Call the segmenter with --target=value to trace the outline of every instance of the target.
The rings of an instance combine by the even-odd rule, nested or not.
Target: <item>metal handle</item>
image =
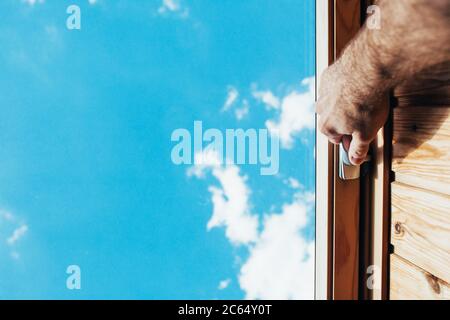
[[[339,175],[340,179],[345,180],[352,180],[360,178],[361,174],[361,165],[356,165],[356,166],[351,163],[349,158],[348,153],[345,149],[342,143],[340,143],[339,148]],[[366,162],[370,161],[370,156],[367,156],[364,162]]]

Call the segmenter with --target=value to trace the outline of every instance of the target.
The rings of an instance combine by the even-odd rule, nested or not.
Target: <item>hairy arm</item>
[[[341,57],[323,75],[316,110],[319,115],[319,128],[334,144],[343,141],[349,151],[351,161],[355,164],[361,163],[368,152],[369,145],[385,122],[388,115],[388,109],[380,107],[379,102],[389,90],[405,80],[430,67],[450,60],[450,0],[381,0],[377,2],[381,15],[381,29],[369,29],[366,25],[344,51]]]

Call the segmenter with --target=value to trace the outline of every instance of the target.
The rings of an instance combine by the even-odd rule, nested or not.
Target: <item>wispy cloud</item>
[[[245,245],[249,252],[249,256],[240,269],[239,278],[239,284],[248,299],[313,299],[314,277],[314,242],[306,239],[302,234],[302,230],[308,225],[308,212],[312,207],[314,200],[313,194],[297,192],[290,203],[284,204],[280,213],[272,213],[266,216],[260,233],[258,215],[251,213],[250,197],[251,191],[247,183],[247,177],[241,174],[238,167],[234,165],[222,166],[213,151],[207,150],[198,155],[204,162],[189,169],[188,174],[202,178],[206,177],[206,172],[211,172],[212,176],[220,182],[220,188],[212,185],[209,188],[213,205],[213,214],[207,225],[208,229],[223,226],[226,230],[226,236],[232,244]],[[296,187],[301,184],[293,178],[289,181]],[[223,287],[228,283],[222,282],[219,287]]]
[[[24,224],[20,226],[15,229],[10,237],[6,240],[8,244],[9,245],[13,245],[21,238],[25,235],[28,230],[28,226]]]
[[[218,286],[219,291],[220,290],[224,290],[225,289],[230,285],[231,281],[231,279],[227,279],[220,281],[220,282]]]
[[[240,95],[238,90],[233,86],[229,86],[227,91],[227,95],[221,111],[225,112],[229,111],[233,109],[234,110],[234,114],[237,120],[241,120],[245,118],[249,114],[250,106],[248,99],[243,99],[239,102],[239,97]]]
[[[225,102],[222,108],[222,111],[228,111],[236,101],[237,100],[239,96],[239,92],[238,91],[235,87],[231,86],[228,87],[227,96]]]
[[[257,237],[257,231],[258,221],[257,216],[251,214],[248,201],[249,191],[245,183],[245,177],[240,175],[238,167],[233,166],[213,170],[213,174],[220,182],[221,188],[210,186],[209,190],[212,196],[212,200],[214,208],[212,216],[207,225],[208,230],[216,227],[225,226],[226,230],[226,235],[233,244],[247,244],[255,241]]]
[[[280,102],[279,98],[274,95],[270,90],[264,91],[253,90],[252,94],[255,99],[265,104],[266,108],[269,109],[279,109],[280,107]]]
[[[178,0],[162,0],[162,2],[159,8],[158,7],[158,12],[160,15],[175,14],[180,17],[183,18],[187,18],[189,15],[189,9],[186,7],[181,5],[181,2]]]
[[[289,178],[285,180],[285,183],[291,187],[293,189],[299,189],[303,187],[300,182],[296,179],[292,177],[289,177]]]
[[[235,116],[237,120],[241,120],[243,119],[249,114],[250,106],[247,100],[245,98],[242,102],[242,106],[240,108],[236,108],[235,111]]]
[[[238,282],[247,299],[314,299],[314,240],[309,239],[304,235],[310,225],[308,220],[314,204],[314,194],[306,191],[304,186],[295,177],[288,177],[283,181],[293,194],[291,200],[282,204],[280,209],[270,209],[261,222],[260,215],[253,211],[251,200],[252,191],[248,184],[248,177],[240,171],[238,166],[231,164],[222,165],[215,151],[208,148],[195,156],[196,164],[188,170],[188,175],[204,179],[211,177],[218,182],[219,186],[212,184],[208,187],[213,208],[211,217],[207,224],[208,230],[223,226],[227,239],[234,245],[241,245],[248,251],[248,255],[242,262],[242,256],[238,257],[240,267]],[[226,98],[221,111],[234,110],[237,121],[248,115],[250,107],[249,99],[264,104],[271,116],[265,123],[272,135],[278,135],[284,148],[289,149],[293,147],[295,137],[303,130],[314,130],[315,124],[314,107],[314,78],[307,78],[301,82],[301,87],[278,96],[269,90],[262,91],[257,89],[256,85],[252,85],[250,97],[241,94],[236,87],[229,85]],[[227,288],[231,280],[227,279],[219,283],[218,289]],[[269,205],[268,208],[277,208]]]
[[[221,165],[217,155],[214,151],[206,149],[200,154],[196,154],[196,163],[201,163],[188,171],[189,176],[193,174],[200,178],[204,177],[205,171],[211,171],[212,175],[219,181],[220,187],[212,185],[208,188],[211,195],[211,200],[213,204],[213,213],[207,225],[208,230],[218,227],[225,227],[225,232],[227,237],[233,245],[239,245],[252,243],[257,239],[258,217],[250,212],[249,196],[250,191],[246,184],[246,177],[240,174],[239,168],[235,165]]]
[[[281,146],[286,149],[291,149],[293,146],[294,136],[305,129],[314,130],[315,126],[314,100],[315,84],[315,78],[307,78],[301,82],[302,87],[307,90],[301,91],[292,91],[283,98],[277,115],[275,119],[266,120],[266,127],[274,134],[278,134],[281,142]],[[266,100],[268,100],[270,95],[266,95]]]
[[[313,299],[314,287],[314,242],[306,240],[300,232],[307,226],[308,199],[298,194],[293,202],[282,206],[281,213],[273,213],[265,217],[263,229],[255,246],[250,248],[250,256],[241,268],[239,279],[240,286],[245,291],[247,299]]]
[[[45,2],[44,0],[22,0],[22,2],[32,6],[36,4],[41,4]]]
[[[241,99],[241,94],[237,88],[233,86],[228,87],[226,98],[221,110],[223,112],[233,110],[237,120],[241,120],[250,114],[250,98],[254,102],[263,104],[268,111],[274,111],[274,116],[266,121],[266,126],[271,133],[279,136],[283,149],[292,149],[294,142],[294,137],[304,129],[313,130],[315,126],[314,100],[315,96],[315,78],[307,78],[300,82],[299,89],[289,91],[288,93],[280,97],[276,95],[270,90],[258,90],[257,84],[251,84],[251,91],[249,96],[244,95]]]
[[[2,239],[2,243],[6,244],[9,248],[10,253],[10,257],[15,260],[20,259],[20,255],[17,249],[17,244],[25,235],[29,229],[28,225],[23,222],[15,215],[8,211],[0,210],[0,226],[2,230],[2,234],[9,232],[11,232],[9,237]]]
[[[163,0],[160,10],[161,12],[168,11],[177,11],[180,9],[180,5],[178,1],[179,0]]]

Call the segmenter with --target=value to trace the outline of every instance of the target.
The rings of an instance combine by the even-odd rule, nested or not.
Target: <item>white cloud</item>
[[[231,110],[234,106],[234,113],[237,120],[241,120],[245,118],[249,113],[250,107],[249,103],[247,99],[243,99],[240,107],[237,107],[237,103],[239,96],[239,91],[234,87],[229,85],[226,98],[223,106],[221,110],[223,112],[225,112]]]
[[[29,229],[28,225],[22,222],[13,214],[8,211],[0,210],[0,227],[4,228],[7,230],[12,230],[11,235],[7,238],[5,242],[9,249],[10,253],[10,257],[15,260],[20,259],[20,253],[16,249],[16,243],[26,234]],[[2,232],[3,234],[6,232]]]
[[[240,286],[245,291],[247,299],[297,299],[301,300],[314,298],[314,242],[305,240],[300,231],[307,225],[308,198],[297,196],[293,203],[283,205],[281,214],[271,214],[264,219],[264,228],[255,246],[250,248],[250,256],[241,269],[239,277]]]
[[[287,184],[293,189],[298,189],[302,188],[302,186],[300,182],[296,179],[292,177],[290,177],[284,182]]]
[[[231,279],[227,279],[220,281],[220,282],[218,286],[219,291],[220,290],[224,290],[225,289],[230,285],[231,281]]]
[[[180,6],[178,0],[163,0],[161,7],[160,6],[161,10],[163,10],[175,11],[179,10]]]
[[[198,178],[204,178],[206,171],[212,168],[221,168],[221,160],[216,152],[209,148],[205,148],[202,153],[196,153],[194,156],[194,161],[195,165],[189,168],[187,172],[188,176],[195,176]]]
[[[239,93],[237,89],[235,87],[229,86],[228,88],[227,97],[223,106],[222,111],[228,111],[231,107],[236,101],[239,95]]]
[[[302,234],[302,230],[308,225],[308,211],[314,202],[314,193],[296,193],[293,198],[292,202],[284,204],[280,213],[272,213],[265,216],[262,231],[258,233],[259,225],[258,216],[250,212],[250,196],[251,192],[247,184],[247,178],[240,174],[238,166],[232,165],[222,166],[217,155],[211,150],[207,150],[200,154],[196,155],[196,161],[202,160],[202,163],[193,167],[188,171],[188,175],[194,175],[203,179],[206,172],[211,172],[213,177],[219,181],[220,187],[210,185],[209,189],[213,205],[213,214],[207,225],[208,230],[217,227],[225,227],[226,235],[230,242],[235,245],[245,245],[249,251],[249,256],[240,269],[239,284],[248,299],[313,299],[314,289],[314,242],[306,239]],[[291,177],[288,181],[296,188],[301,186],[297,180]],[[228,279],[219,283],[219,289],[229,285]]]
[[[271,119],[266,122],[266,126],[272,134],[276,134],[279,135],[282,147],[286,149],[292,148],[294,136],[305,129],[313,130],[315,126],[314,97],[315,99],[315,82],[314,78],[307,78],[301,82],[302,86],[308,89],[304,92],[292,91],[282,99],[279,114],[276,119]]]
[[[213,175],[220,181],[221,189],[210,185],[209,190],[212,196],[212,200],[214,208],[212,216],[207,225],[208,230],[216,227],[225,226],[227,238],[235,245],[243,244],[247,244],[255,241],[257,237],[258,217],[250,213],[248,198],[250,192],[245,183],[245,178],[239,174],[239,168],[235,166],[228,166],[227,168],[213,169]]]
[[[89,4],[94,5],[97,3],[97,0],[88,0]]]
[[[279,98],[274,95],[271,91],[253,91],[252,96],[256,99],[261,102],[265,104],[267,109],[279,109],[280,107],[280,102]]]
[[[44,3],[44,0],[23,0],[21,1],[29,5],[33,5],[32,6],[39,3],[40,4]]]
[[[235,109],[235,115],[237,120],[241,120],[247,116],[249,112],[249,105],[248,101],[244,99],[243,104],[242,102],[242,107],[240,108]]]
[[[232,164],[222,165],[217,154],[211,149],[195,155],[195,163],[200,163],[188,169],[188,175],[204,179],[207,172],[219,182],[219,187],[212,185],[208,188],[213,206],[212,215],[207,224],[208,230],[218,227],[224,227],[227,239],[234,245],[243,245],[249,252],[248,258],[238,257],[240,268],[238,282],[247,299],[314,299],[314,240],[307,239],[303,233],[308,225],[308,214],[314,205],[314,194],[301,191],[305,187],[294,177],[287,177],[283,182],[296,192],[291,202],[284,203],[278,213],[272,212],[265,217],[261,226],[259,215],[252,211],[250,197],[252,192],[247,183],[247,177],[241,173],[239,167]],[[302,88],[288,92],[284,97],[279,98],[270,91],[258,91],[253,87],[251,96],[265,105],[267,110],[274,110],[275,116],[265,122],[272,135],[278,135],[281,141],[282,147],[289,149],[293,146],[294,137],[304,129],[313,130],[315,126],[314,101],[314,77],[301,81]],[[241,108],[236,108],[240,93],[236,88],[230,86],[222,111],[234,110],[237,120],[241,119],[248,114],[249,102],[243,98]],[[227,279],[220,282],[218,288],[226,288],[231,280]]]
[[[163,0],[161,5],[158,9],[158,14],[163,15],[170,13],[175,13],[179,15],[179,16],[183,18],[187,18],[189,15],[189,9],[185,7],[182,6],[179,0]]]
[[[21,226],[17,228],[14,230],[12,235],[6,240],[8,244],[8,245],[12,245],[16,243],[19,239],[23,237],[28,230],[28,226],[26,225],[21,225]]]
[[[210,170],[212,174],[220,183],[220,187],[211,185],[208,189],[211,194],[211,200],[213,204],[213,211],[212,216],[207,224],[207,229],[210,230],[217,227],[224,227],[226,236],[233,245],[239,245],[252,243],[257,240],[258,217],[250,212],[250,208],[249,199],[250,191],[246,184],[246,177],[241,175],[238,167],[232,164],[221,166],[217,155],[213,151],[207,150],[200,154],[195,155],[197,164],[199,159],[204,159],[203,163],[195,166],[188,171],[188,176],[193,174],[199,177],[204,177],[205,170]]]

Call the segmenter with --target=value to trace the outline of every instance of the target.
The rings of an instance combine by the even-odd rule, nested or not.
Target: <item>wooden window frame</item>
[[[337,172],[338,164],[338,148],[328,142],[327,138],[317,131],[316,136],[316,246],[315,295],[316,299],[333,299],[337,300],[374,299],[388,299],[388,259],[390,196],[389,190],[390,162],[390,126],[386,125],[379,133],[371,148],[372,160],[370,175],[362,179],[343,181],[339,179]],[[316,99],[322,73],[340,54],[348,43],[358,32],[363,22],[367,6],[372,2],[368,0],[316,0]],[[371,264],[375,266],[372,280],[373,289],[367,289],[368,269]]]

